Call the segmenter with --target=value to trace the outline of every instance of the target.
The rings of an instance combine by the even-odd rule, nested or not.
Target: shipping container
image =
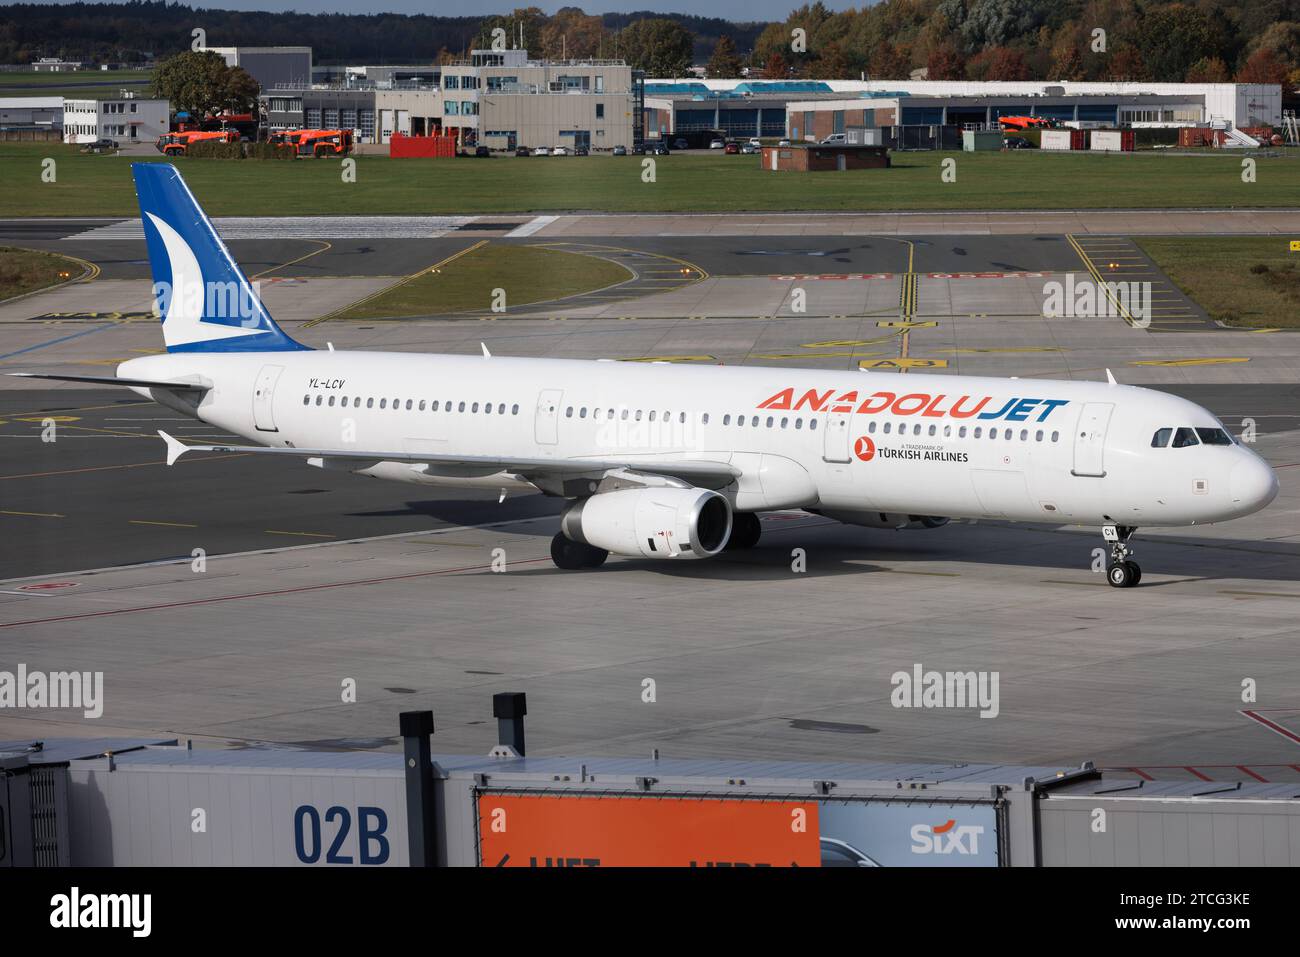
[[[1040,137],[1040,149],[1047,150],[1067,151],[1073,149],[1074,134],[1079,131],[1065,130],[1042,130]]]
[[[1090,133],[1090,149],[1094,151],[1119,152],[1132,152],[1135,148],[1135,137],[1132,130],[1095,130]]]

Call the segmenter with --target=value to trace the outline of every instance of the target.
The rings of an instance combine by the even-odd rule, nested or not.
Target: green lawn
[[[593,257],[534,246],[484,244],[439,268],[356,304],[331,319],[352,320],[442,315],[471,311],[490,314],[495,289],[504,289],[506,307],[555,299],[609,286],[631,278],[631,273],[616,263]]]
[[[1300,328],[1300,252],[1290,252],[1288,237],[1148,237],[1137,239],[1138,243],[1180,288],[1209,312],[1213,318],[1244,327]]]
[[[1257,183],[1242,184],[1239,156],[1111,155],[1056,155],[1019,151],[990,153],[896,153],[893,169],[816,173],[774,173],[760,168],[758,156],[676,155],[656,158],[657,182],[643,183],[641,157],[495,157],[491,159],[394,160],[381,156],[357,156],[356,183],[344,183],[336,160],[281,162],[178,159],[193,192],[213,215],[529,213],[580,210],[626,212],[723,212],[747,210],[934,210],[1292,206],[1300,204],[1300,158],[1258,158]],[[0,216],[138,215],[128,167],[132,157],[82,156],[57,144],[0,143]],[[41,160],[49,155],[59,159],[57,184],[41,183]],[[957,182],[941,183],[941,161],[956,159]]]
[[[80,276],[84,270],[82,264],[52,253],[15,247],[0,246],[0,301],[60,283]]]

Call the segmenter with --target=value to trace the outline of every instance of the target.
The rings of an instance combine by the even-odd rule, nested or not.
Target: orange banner
[[[719,867],[764,866],[820,866],[818,811],[816,802],[803,802],[622,796],[484,794],[479,797],[481,865],[488,866],[678,866]]]

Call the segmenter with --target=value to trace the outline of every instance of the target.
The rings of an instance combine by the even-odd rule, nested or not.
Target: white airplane
[[[185,445],[163,432],[169,465],[190,451],[255,453],[299,457],[316,467],[423,485],[534,490],[569,500],[550,551],[560,569],[595,568],[611,553],[649,559],[696,560],[757,543],[761,511],[802,509],[852,524],[882,528],[934,528],[955,517],[1100,526],[1111,549],[1107,580],[1115,587],[1133,587],[1142,577],[1127,543],[1138,526],[1189,526],[1240,518],[1267,506],[1279,487],[1271,466],[1232,438],[1212,413],[1186,400],[1151,390],[1106,383],[611,362],[470,356],[311,350],[279,330],[173,165],[136,163],[133,168],[168,353],[123,361],[114,377],[29,374],[52,379],[120,385],[257,445]]]

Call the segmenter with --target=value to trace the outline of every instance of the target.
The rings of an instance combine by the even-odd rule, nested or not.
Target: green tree
[[[789,77],[791,72],[789,64],[780,53],[773,53],[767,60],[763,67],[762,75],[764,79],[785,79]]]
[[[542,34],[547,18],[544,12],[539,7],[515,8],[511,14],[491,16],[483,20],[473,44],[474,49],[491,49],[494,28],[504,30],[505,49],[512,49],[519,45],[519,37],[522,24],[523,42],[522,47],[526,49],[531,46],[536,51],[535,55],[542,55],[544,42]]]
[[[742,64],[735,47],[734,43],[728,35],[724,34],[719,37],[706,68],[706,75],[710,78],[727,79],[736,78],[741,75]]]
[[[1159,81],[1178,82],[1183,80],[1189,68],[1199,59],[1220,53],[1220,40],[1205,14],[1195,8],[1177,3],[1147,11],[1139,23],[1135,41],[1151,78]]]
[[[876,46],[868,60],[868,74],[871,79],[908,79],[912,68],[910,50],[883,40]]]
[[[222,55],[209,51],[186,51],[162,61],[155,69],[151,83],[151,95],[156,98],[167,99],[174,111],[184,111],[196,116],[228,110],[232,112],[248,112],[254,108],[259,90],[257,82],[242,68],[228,66]]]
[[[963,78],[965,71],[965,61],[957,45],[949,40],[935,47],[930,53],[926,61],[927,79],[932,80],[954,80]]]
[[[1231,82],[1231,72],[1227,65],[1220,57],[1203,57],[1189,68],[1186,75],[1186,82],[1207,83],[1218,83]]]
[[[634,69],[644,71],[648,77],[672,78],[686,75],[692,63],[694,35],[675,21],[661,18],[649,18],[632,22],[616,36],[616,48],[621,56]]]

